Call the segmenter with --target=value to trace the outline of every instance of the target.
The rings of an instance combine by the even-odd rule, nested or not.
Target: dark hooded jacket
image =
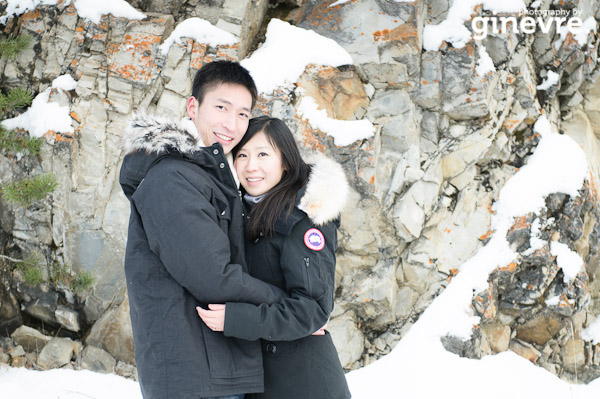
[[[263,370],[260,342],[227,337],[206,327],[197,314],[195,306],[232,301],[241,301],[256,304],[277,302],[283,297],[281,290],[248,275],[244,256],[243,233],[243,207],[237,187],[220,144],[204,147],[191,120],[178,123],[146,116],[133,117],[130,129],[125,138],[125,154],[120,175],[120,184],[131,205],[131,211],[125,259],[125,267],[139,381],[145,399],[183,399],[220,396],[263,391]]]
[[[344,204],[349,189],[342,169],[338,164],[324,157],[319,157],[312,165],[308,184],[297,194],[298,205],[288,217],[281,215],[274,227],[275,232],[271,235],[246,242],[246,254],[250,275],[284,289],[290,296],[275,304],[257,304],[228,302],[226,307],[224,335],[252,340],[261,338],[265,376],[265,392],[248,398],[275,399],[346,399],[350,397],[344,373],[330,335],[318,336],[310,335],[326,323],[333,308],[338,225],[340,212]]]

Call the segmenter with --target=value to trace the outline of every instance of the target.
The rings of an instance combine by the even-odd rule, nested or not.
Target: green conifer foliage
[[[31,42],[31,37],[27,35],[20,35],[16,37],[0,38],[0,57],[5,58],[12,59],[16,58],[19,54],[30,46]]]
[[[41,174],[30,178],[26,178],[19,181],[12,181],[2,185],[0,185],[0,191],[6,201],[17,203],[21,205],[28,206],[34,202],[42,199],[54,191],[58,184],[54,175],[50,174]]]

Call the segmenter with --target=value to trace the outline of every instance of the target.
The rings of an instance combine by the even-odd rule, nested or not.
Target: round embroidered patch
[[[315,228],[310,228],[304,235],[304,242],[306,246],[310,249],[315,251],[319,251],[323,249],[325,245],[325,241],[323,233],[319,230]]]

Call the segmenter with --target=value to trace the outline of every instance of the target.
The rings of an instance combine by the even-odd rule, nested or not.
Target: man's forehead
[[[224,83],[220,83],[206,90],[206,94],[209,94],[214,97],[227,99],[231,99],[232,96],[239,97],[240,100],[244,100],[248,98],[252,101],[252,96],[249,90],[244,86],[240,84]]]

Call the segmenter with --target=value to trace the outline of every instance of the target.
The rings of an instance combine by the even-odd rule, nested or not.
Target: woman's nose
[[[257,169],[257,163],[255,158],[251,156],[251,157],[248,158],[248,161],[246,166],[246,170],[249,171],[253,171]]]

